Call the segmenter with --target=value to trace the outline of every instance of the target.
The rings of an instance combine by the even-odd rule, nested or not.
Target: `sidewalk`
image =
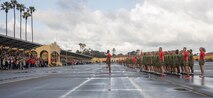
[[[202,78],[199,77],[200,73],[200,69],[198,63],[195,63],[195,68],[193,69],[195,69],[194,73],[195,73],[193,77],[189,77],[191,78],[188,80],[184,79],[183,77],[177,78],[176,78],[173,76],[168,75],[164,78],[169,82],[172,82],[173,83],[181,86],[193,91],[207,95],[213,97],[213,65],[212,67],[213,63],[213,62],[207,62],[205,65],[205,76],[206,77]]]
[[[196,75],[192,77],[191,76],[189,80],[184,79],[183,76],[179,76],[181,77],[179,78],[173,76],[169,76],[169,75],[165,77],[164,80],[175,85],[180,86],[192,91],[207,95],[208,96],[209,96],[213,97],[213,78],[205,77],[206,78],[201,78],[197,75]]]
[[[66,71],[66,68],[60,67],[46,67],[42,68],[32,68],[21,70],[0,70],[0,84],[2,84],[6,83],[19,81],[24,80],[36,78],[42,77],[52,74],[56,73],[60,73],[62,71]]]
[[[211,74],[207,75],[205,76],[207,77],[201,78],[200,79],[199,74],[198,70],[195,70],[195,75],[190,77],[190,79],[186,79],[185,80],[184,75],[179,76],[173,75],[168,75],[168,74],[164,77],[163,77],[159,75],[148,72],[143,71],[142,73],[146,73],[150,75],[153,78],[164,81],[171,83],[171,84],[179,86],[187,90],[195,92],[206,95],[207,96],[213,97],[213,79]]]

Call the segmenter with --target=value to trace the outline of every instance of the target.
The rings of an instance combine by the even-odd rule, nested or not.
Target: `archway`
[[[37,58],[37,52],[35,51],[31,51],[31,55],[33,58]]]
[[[42,62],[45,66],[48,65],[48,52],[46,50],[42,50],[44,51],[41,51],[40,56],[41,61],[42,59]]]
[[[57,65],[58,60],[59,56],[59,54],[55,51],[51,53],[51,64],[53,65]]]

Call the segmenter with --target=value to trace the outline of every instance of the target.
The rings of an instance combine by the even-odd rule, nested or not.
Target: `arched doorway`
[[[51,53],[51,64],[53,65],[57,65],[58,60],[59,56],[59,54],[55,51]]]
[[[43,50],[40,54],[40,58],[42,62],[44,65],[44,66],[48,65],[48,52],[45,50]]]
[[[35,51],[31,51],[31,55],[33,58],[37,58],[37,52]]]

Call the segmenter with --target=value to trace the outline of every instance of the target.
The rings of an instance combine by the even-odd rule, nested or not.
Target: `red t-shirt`
[[[137,61],[135,57],[133,57],[132,60],[135,64],[136,62]]]
[[[107,55],[108,60],[109,59],[111,58],[111,54],[109,52]]]
[[[200,60],[204,60],[205,54],[205,52],[200,52]]]
[[[162,50],[160,53],[160,61],[163,61],[164,53]]]
[[[31,58],[26,61],[30,64],[33,62],[31,62]]]
[[[31,62],[33,63],[31,64],[35,64],[35,62],[36,62],[33,58]]]
[[[186,52],[188,51],[184,52],[184,61],[187,61],[188,57],[188,52]]]
[[[140,55],[141,56],[144,54],[141,52]]]

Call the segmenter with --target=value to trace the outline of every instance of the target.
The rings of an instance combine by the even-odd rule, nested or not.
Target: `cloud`
[[[66,10],[73,11],[86,9],[86,5],[84,4],[89,0],[61,0],[57,2],[58,4],[62,9],[62,10]]]
[[[3,26],[0,26],[0,34],[5,34],[5,28],[4,30]]]
[[[213,0],[147,0],[143,3],[137,3],[133,9],[129,10],[124,8],[116,9],[112,11],[93,10],[85,4],[90,1],[84,0],[59,0],[57,4],[60,9],[58,10],[37,10],[35,17],[35,21],[39,22],[43,24],[45,28],[41,29],[35,27],[35,36],[36,40],[40,43],[47,44],[57,40],[57,41],[63,49],[68,49],[72,48],[73,52],[74,51],[79,48],[78,43],[82,42],[87,44],[87,47],[101,51],[105,51],[109,49],[116,48],[117,52],[125,53],[132,50],[141,49],[145,51],[150,51],[157,50],[158,47],[162,46],[165,50],[176,49],[182,49],[182,47],[186,46],[193,49],[197,51],[200,46],[209,47],[206,49],[213,52],[213,46],[211,46],[212,39],[211,36],[213,36],[213,10],[212,12],[213,4]]]

